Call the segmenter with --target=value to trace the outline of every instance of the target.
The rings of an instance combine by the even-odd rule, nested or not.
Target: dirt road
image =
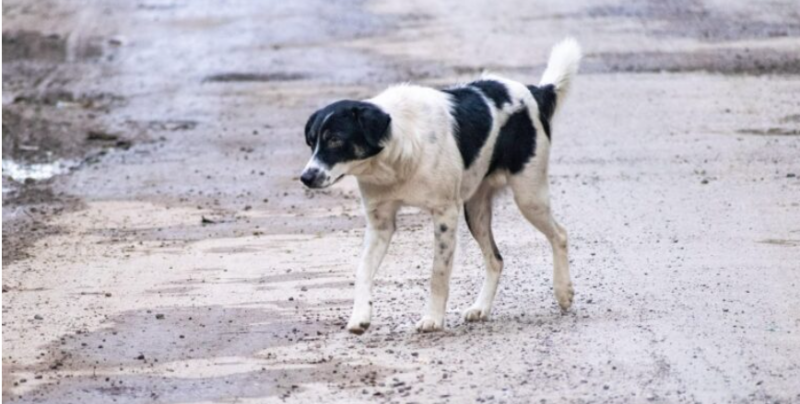
[[[588,402],[800,403],[800,45],[800,11],[791,0],[768,2],[689,0],[678,3],[589,1],[570,2],[402,1],[273,1],[267,2],[10,0],[3,4],[3,402],[36,403],[490,402],[505,403]],[[551,255],[544,239],[525,222],[505,194],[496,203],[495,233],[507,264],[491,321],[466,325],[459,314],[476,297],[484,269],[478,248],[462,225],[445,332],[420,336],[412,328],[423,308],[431,259],[432,228],[425,212],[402,211],[398,233],[379,274],[372,328],[362,337],[343,332],[352,300],[352,283],[363,232],[357,192],[352,180],[320,193],[304,190],[296,179],[308,156],[301,129],[311,111],[335,99],[366,97],[399,80],[438,86],[472,78],[485,68],[530,83],[538,82],[550,45],[569,34],[579,39],[587,54],[573,92],[554,127],[551,180],[555,213],[570,233],[576,302],[569,314],[561,315],[551,293]]]

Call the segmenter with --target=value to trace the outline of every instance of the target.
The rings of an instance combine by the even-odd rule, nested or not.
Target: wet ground
[[[800,117],[800,11],[792,1],[572,2],[566,4],[466,1],[335,1],[271,2],[11,0],[3,4],[3,402],[37,403],[324,402],[770,402],[800,402]],[[462,226],[445,333],[418,336],[412,327],[423,307],[431,258],[429,218],[416,210],[402,211],[399,231],[378,277],[373,327],[360,338],[343,332],[351,304],[353,274],[363,233],[357,193],[352,180],[322,192],[307,192],[296,179],[308,156],[301,132],[308,114],[325,103],[342,98],[364,98],[397,81],[439,85],[470,79],[485,68],[524,81],[537,83],[551,45],[568,34],[577,37],[587,52],[575,89],[555,126],[551,171],[554,208],[570,235],[576,302],[572,312],[562,316],[551,294],[551,259],[544,240],[523,221],[506,194],[497,201],[495,232],[507,263],[492,320],[486,323],[465,325],[458,314],[474,299],[483,274],[480,253]]]

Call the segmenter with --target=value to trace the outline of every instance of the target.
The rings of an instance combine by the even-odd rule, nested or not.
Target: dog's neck
[[[356,175],[360,182],[377,185],[390,185],[402,183],[407,181],[413,177],[416,170],[419,165],[418,161],[420,157],[419,149],[419,143],[415,137],[411,136],[406,136],[393,130],[386,145],[382,151],[365,162],[365,166],[360,175]]]
[[[405,182],[412,178],[418,166],[418,161],[421,155],[419,141],[415,135],[406,131],[401,127],[393,122],[390,129],[390,134],[382,151],[373,157],[364,161],[363,165],[355,174],[359,181],[368,184],[386,186]]]

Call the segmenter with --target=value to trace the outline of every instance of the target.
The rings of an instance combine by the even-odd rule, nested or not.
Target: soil
[[[335,402],[575,402],[800,402],[800,148],[800,17],[793,1],[567,2],[389,1],[205,2],[12,0],[3,3],[3,401],[24,403]],[[492,319],[479,324],[464,324],[460,314],[477,296],[484,260],[462,224],[445,332],[421,335],[412,329],[425,303],[431,258],[431,223],[425,211],[402,210],[397,234],[378,276],[372,327],[361,337],[345,333],[364,225],[355,183],[349,178],[331,189],[313,192],[303,188],[297,178],[309,155],[301,129],[315,108],[338,99],[369,97],[392,83],[410,81],[435,87],[470,79],[485,69],[536,84],[552,44],[569,34],[579,39],[587,54],[573,91],[554,125],[550,186],[556,215],[569,232],[576,301],[572,311],[562,315],[552,295],[551,254],[544,239],[523,220],[505,193],[496,200],[494,230],[506,264]],[[51,178],[11,177],[10,161],[23,171],[38,164],[64,168]]]

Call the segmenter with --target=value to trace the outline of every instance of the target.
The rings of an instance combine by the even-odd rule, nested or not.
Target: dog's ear
[[[305,126],[305,136],[306,142],[309,147],[313,147],[316,140],[317,132],[316,134],[318,128],[314,127],[317,119],[320,113],[319,109],[311,115],[307,122]]]
[[[373,147],[380,147],[381,142],[389,135],[388,131],[391,120],[390,115],[386,113],[376,106],[371,105],[355,107],[353,111],[359,124],[363,131],[368,144]]]

